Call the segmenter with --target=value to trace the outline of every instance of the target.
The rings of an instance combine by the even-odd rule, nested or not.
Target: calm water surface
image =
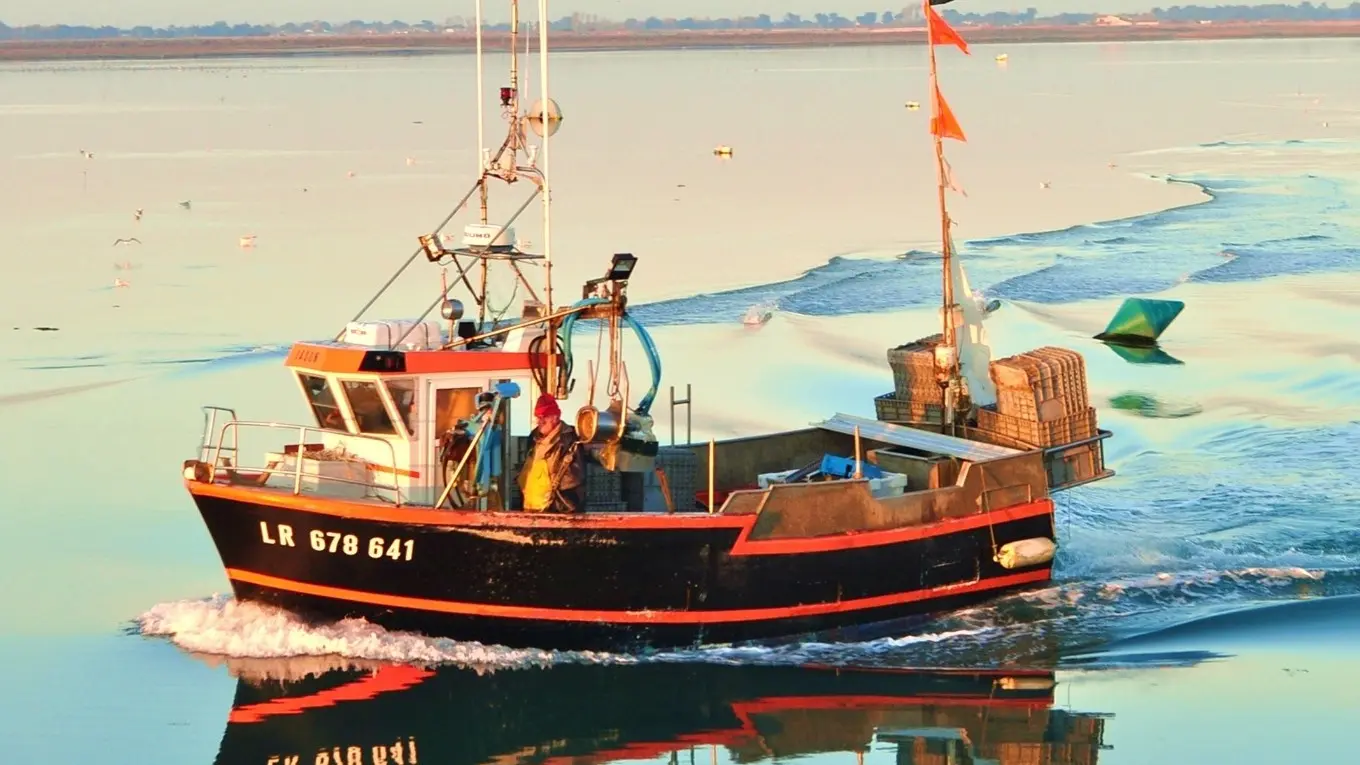
[[[1359,98],[1350,82],[1360,51],[1352,41],[1023,47],[1000,70],[985,47],[950,73],[949,96],[970,134],[953,164],[971,194],[956,208],[973,284],[1005,304],[987,326],[1000,355],[1051,342],[1083,350],[1117,478],[1065,497],[1055,585],[942,619],[894,640],[757,651],[715,650],[641,657],[514,651],[383,632],[359,623],[307,629],[286,616],[231,602],[216,556],[176,475],[199,436],[198,405],[226,402],[253,419],[297,420],[302,410],[279,365],[288,342],[331,334],[461,195],[471,165],[468,60],[456,57],[0,68],[1,186],[0,415],[6,499],[1,505],[0,735],[13,762],[334,763],[617,761],[745,763],[804,755],[830,762],[1112,763],[1313,761],[1343,756],[1345,725],[1360,718],[1360,461],[1360,344]],[[930,183],[927,147],[903,140],[902,101],[919,99],[919,51],[870,50],[562,55],[553,82],[568,118],[558,145],[554,229],[568,285],[593,275],[617,248],[644,256],[635,296],[667,359],[666,382],[696,385],[696,437],[787,427],[840,411],[870,415],[873,396],[891,387],[882,349],[931,330],[937,284],[929,214]],[[1185,299],[1188,309],[1167,334],[1164,350],[1180,364],[1133,364],[1088,339],[1130,293]],[[437,274],[404,279],[378,313],[398,315],[428,303]],[[736,324],[754,303],[776,304],[776,319],[757,333]],[[739,148],[729,163],[708,156],[716,142]]]

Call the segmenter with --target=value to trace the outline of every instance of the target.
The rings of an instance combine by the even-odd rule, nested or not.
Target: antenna
[[[483,0],[476,0],[475,24],[476,48],[476,64],[477,138],[476,157],[477,167],[477,177],[481,179],[485,170],[484,107],[483,39]],[[482,220],[485,224],[485,196],[483,192]]]
[[[539,0],[540,66],[540,82],[541,94],[540,101],[544,126],[542,133],[542,161],[544,238],[543,249],[545,264],[545,274],[546,308],[549,313],[553,312],[551,235],[550,137],[553,131],[550,124],[554,115],[549,93],[548,64],[548,33],[550,25],[547,9],[547,0]]]
[[[428,234],[419,235],[420,246],[351,320],[357,321],[422,253],[430,263],[453,266],[457,277],[443,287],[440,295],[421,318],[437,308],[461,314],[461,307],[450,308],[449,289],[464,287],[477,303],[477,337],[503,337],[507,332],[497,328],[514,300],[503,309],[489,308],[488,275],[492,261],[500,263],[515,274],[515,290],[524,289],[527,295],[523,318],[540,317],[528,323],[544,323],[554,341],[548,343],[549,376],[557,372],[556,334],[562,317],[574,314],[570,309],[558,316],[554,315],[551,281],[551,227],[548,170],[549,138],[561,127],[562,112],[548,94],[548,1],[538,0],[542,98],[527,110],[521,110],[523,90],[520,81],[518,40],[521,32],[520,0],[510,0],[510,84],[499,87],[499,102],[508,127],[506,136],[494,152],[485,145],[484,0],[475,0],[475,13],[478,170],[475,183],[447,216]],[[489,224],[489,181],[494,178],[512,186],[522,179],[531,181],[534,190],[508,218]],[[544,251],[541,256],[522,251],[511,225],[539,195],[543,196]],[[480,204],[479,223],[464,225],[461,244],[446,248],[443,230],[476,195]],[[542,261],[545,266],[545,285],[534,285],[522,269]],[[445,343],[445,349],[466,345],[469,338],[457,338]],[[531,38],[526,28],[524,56],[529,56]],[[541,146],[529,144],[529,130],[543,142]],[[561,383],[545,386],[545,392],[561,392]],[[546,300],[540,301],[538,290],[546,287]]]

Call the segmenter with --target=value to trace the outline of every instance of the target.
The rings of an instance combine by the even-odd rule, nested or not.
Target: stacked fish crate
[[[942,335],[937,334],[888,350],[887,355],[894,379],[894,391],[874,398],[877,420],[888,422],[938,424],[943,421],[943,393],[935,377],[935,349],[942,341]]]
[[[997,404],[977,409],[977,424],[985,439],[996,444],[1024,450],[1045,449],[1044,465],[1052,488],[1063,488],[1086,482],[1107,474],[1103,462],[1103,447],[1099,440],[1093,440],[1099,434],[1095,409],[1090,405],[1084,359],[1079,353],[1065,348],[1044,347],[992,362],[990,372],[997,394]]]
[[[995,407],[978,408],[978,427],[1016,446],[1027,448],[1057,446],[1091,438],[1096,435],[1096,412],[1090,405],[1083,357],[1075,351],[1054,347],[1044,347],[992,362],[989,372],[998,392]]]

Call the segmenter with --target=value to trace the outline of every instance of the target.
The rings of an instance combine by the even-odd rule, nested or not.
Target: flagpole
[[[942,259],[942,293],[943,345],[951,351],[947,372],[943,418],[944,425],[952,431],[958,362],[956,328],[954,324],[954,287],[952,275],[952,243],[950,233],[950,221],[946,204],[946,175],[942,131],[942,113],[938,85],[938,75],[935,51],[934,26],[930,23],[932,10],[930,0],[923,0],[923,17],[926,23],[932,117],[932,134],[936,161],[938,202],[941,227]]]

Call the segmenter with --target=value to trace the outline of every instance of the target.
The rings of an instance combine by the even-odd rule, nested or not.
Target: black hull
[[[1101,743],[1103,721],[1099,717],[1052,710],[1053,673],[1044,671],[886,671],[777,667],[656,664],[606,667],[567,665],[489,673],[449,666],[433,670],[388,665],[371,671],[337,670],[295,681],[238,682],[236,696],[216,761],[217,765],[284,763],[433,763],[466,765],[513,760],[555,763],[650,759],[698,745],[726,745],[736,762],[828,752],[862,751],[873,739],[903,728],[965,729],[980,748],[974,754],[994,757],[1013,744],[1051,748],[1051,762],[1094,763]]]
[[[993,544],[1052,535],[1052,504],[1046,500],[1013,513],[948,525],[826,537],[757,539],[753,517],[626,515],[575,518],[426,511],[386,511],[390,521],[327,508],[325,500],[301,500],[288,494],[234,489],[206,493],[197,488],[194,495],[238,598],[280,606],[303,616],[329,621],[358,616],[389,629],[513,647],[618,651],[777,640],[958,609],[1049,580],[1049,564],[1008,571],[992,560]]]
[[[1018,588],[938,598],[918,605],[878,609],[853,615],[767,622],[749,626],[638,626],[472,616],[453,616],[406,609],[393,609],[305,595],[289,591],[233,581],[233,592],[237,598],[281,607],[317,625],[357,617],[391,630],[417,632],[425,635],[516,648],[541,648],[559,650],[630,652],[718,644],[774,644],[823,636],[829,639],[841,628],[856,627],[870,630],[873,636],[893,634],[905,620],[962,609],[988,601],[998,593]]]

